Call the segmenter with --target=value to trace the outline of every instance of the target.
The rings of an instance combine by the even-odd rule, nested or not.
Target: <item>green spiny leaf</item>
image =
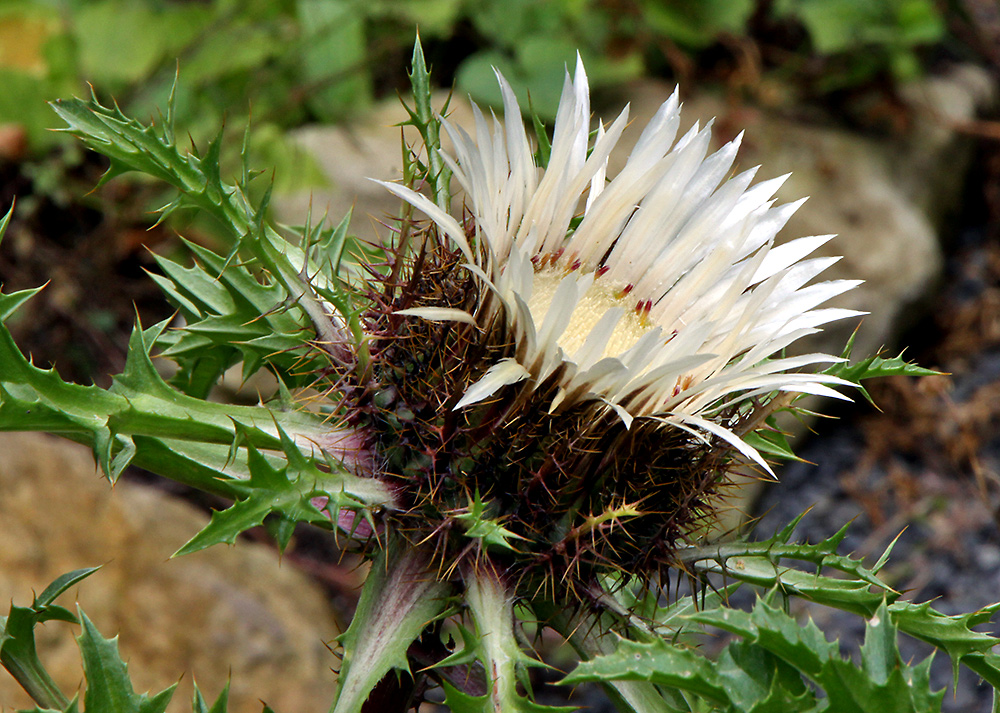
[[[84,709],[92,713],[163,713],[172,697],[176,684],[151,697],[135,693],[128,675],[127,666],[121,658],[118,651],[117,638],[105,639],[81,610],[79,614],[83,629],[78,641],[83,660],[84,674],[87,686],[84,698]]]
[[[99,568],[88,568],[74,571],[60,576],[45,588],[41,594],[35,597],[31,607],[19,607],[11,605],[8,616],[0,618],[0,663],[37,702],[50,707],[55,706],[62,710],[68,705],[68,701],[48,674],[38,657],[35,642],[34,629],[38,624],[53,620],[77,623],[76,617],[63,607],[54,604],[55,599],[94,572]]]
[[[289,297],[311,321],[320,341],[336,353],[350,351],[361,339],[361,330],[349,299],[337,286],[325,280],[316,266],[310,264],[302,250],[285,240],[266,224],[264,217],[267,205],[267,194],[256,207],[246,197],[246,184],[229,185],[222,181],[218,167],[219,138],[212,142],[203,157],[196,153],[180,154],[167,132],[161,132],[127,117],[118,108],[108,109],[92,98],[89,102],[70,100],[55,102],[52,106],[68,125],[67,131],[77,136],[88,146],[112,159],[112,167],[101,181],[128,170],[141,171],[165,181],[180,190],[185,201],[214,216],[237,242],[233,249],[247,250],[288,292]],[[340,314],[339,321],[331,318],[317,300],[315,289],[325,289],[324,296]],[[367,370],[366,355],[359,351],[360,367]],[[305,275],[312,277],[313,285],[305,281]]]
[[[171,556],[176,557],[195,552],[220,543],[234,544],[238,535],[263,523],[264,519],[272,510],[273,504],[267,497],[267,491],[256,491],[255,494],[236,502],[227,509],[213,512],[209,523],[190,540]]]
[[[212,403],[183,394],[164,383],[149,359],[149,350],[166,325],[162,323],[147,330],[136,327],[130,341],[125,371],[116,378],[111,390],[65,383],[54,370],[40,370],[25,359],[13,342],[7,329],[0,324],[0,430],[45,430],[90,445],[106,474],[113,480],[130,461],[143,466],[164,467],[183,482],[231,497],[246,498],[247,488],[232,478],[241,476],[239,469],[233,471],[212,444],[223,445],[226,449],[237,440],[238,429],[248,445],[277,452],[284,459],[297,459],[296,474],[309,473],[309,488],[321,487],[331,497],[358,504],[374,496],[377,501],[388,502],[389,494],[376,480],[359,478],[340,466],[326,474],[311,466],[289,434],[306,443],[316,443],[329,428],[321,416],[299,411],[273,411],[267,408]],[[206,455],[217,468],[205,468],[195,454]],[[177,442],[186,442],[175,455],[171,450]],[[184,471],[184,462],[195,467]]]
[[[851,364],[847,361],[837,363],[826,369],[823,373],[841,378],[852,383],[870,403],[874,403],[870,395],[860,382],[868,379],[887,376],[926,376],[939,375],[940,372],[924,368],[912,363],[904,361],[901,354],[894,358],[886,359],[875,354],[855,364]],[[856,333],[853,333],[843,353],[843,359],[848,359],[851,354]]]
[[[249,483],[250,493],[245,499],[239,500],[226,510],[213,512],[210,523],[172,556],[179,556],[191,553],[218,543],[234,544],[237,536],[249,529],[262,524],[267,516],[273,513],[291,522],[306,521],[325,522],[329,519],[310,503],[312,498],[325,493],[317,491],[315,482],[301,482],[299,477],[293,481],[289,476],[289,471],[300,473],[310,468],[316,471],[317,477],[322,474],[300,454],[293,471],[286,462],[281,468],[273,466],[254,446],[248,446],[248,467],[251,475]],[[298,450],[293,444],[290,451],[297,454]]]
[[[478,491],[470,498],[468,507],[454,514],[453,517],[465,527],[465,533],[467,537],[480,540],[486,548],[495,547],[513,551],[517,550],[509,540],[516,539],[521,540],[526,539],[507,529],[487,514],[489,504],[483,500]]]
[[[647,681],[655,684],[688,691],[717,703],[727,705],[731,703],[731,699],[712,662],[693,650],[677,647],[664,640],[656,640],[644,643],[622,640],[618,644],[614,652],[581,663],[560,682],[569,686],[585,682],[604,682],[617,680],[638,681]]]
[[[75,570],[60,576],[47,586],[34,600],[32,609],[39,614],[46,610],[51,610],[54,600],[71,587],[74,586],[100,569],[100,566]],[[75,617],[71,619],[59,617],[66,621],[77,623]],[[39,619],[40,622],[52,617]]]
[[[244,379],[266,364],[283,379],[296,386],[307,386],[312,374],[326,366],[318,360],[316,350],[309,344],[308,323],[294,312],[286,290],[280,284],[260,281],[245,265],[233,263],[200,246],[188,244],[198,261],[193,268],[184,268],[162,258],[160,263],[165,275],[156,277],[158,283],[187,317],[186,327],[160,336],[156,341],[164,356],[174,359],[181,369],[171,382],[190,395],[205,396],[226,368],[242,358]]]
[[[12,204],[7,212],[0,220],[0,245],[2,242],[14,210],[14,206]]]
[[[9,294],[0,294],[0,323],[5,322],[13,313],[42,289],[42,287],[27,289]]]
[[[705,565],[704,570],[719,573],[731,578],[766,588],[777,587],[787,595],[797,596],[865,616],[870,615],[881,602],[886,593],[871,591],[871,584],[863,580],[819,575],[776,564],[770,557],[732,557],[724,566]]]
[[[743,436],[743,441],[762,454],[785,460],[802,461],[799,457],[795,455],[788,441],[787,436],[783,431],[779,429],[773,416],[766,420],[766,427],[748,433]]]
[[[265,519],[264,524],[268,533],[277,545],[280,553],[284,553],[290,542],[296,528],[297,520],[281,514]],[[319,516],[325,519],[324,515]]]
[[[792,544],[788,542],[801,516],[771,539],[759,542],[727,543],[715,546],[691,548],[683,553],[685,561],[694,562],[699,570],[716,572],[740,581],[751,583],[769,589],[776,587],[787,593],[807,598],[869,617],[877,608],[885,595],[891,601],[900,596],[860,560],[837,554],[837,548],[847,533],[848,525],[824,541],[816,544]],[[780,563],[787,559],[810,562],[821,568],[828,567],[853,576],[854,579],[836,578],[817,573],[803,572]]]
[[[460,690],[445,679],[441,684],[445,694],[445,704],[451,713],[492,713],[496,710],[493,706],[488,695],[474,696]]]
[[[896,643],[896,634],[884,603],[870,624],[860,668],[839,656],[839,647],[826,639],[810,620],[804,627],[765,600],[759,600],[750,613],[724,608],[692,615],[693,620],[718,627],[742,637],[743,641],[729,644],[715,661],[661,639],[645,643],[621,641],[614,652],[582,664],[564,679],[564,683],[610,680],[644,680],[699,695],[730,711],[803,711],[823,710],[865,713],[916,713],[939,710],[943,692],[931,693],[928,675],[929,660],[911,668],[901,661]],[[801,677],[809,678],[826,693],[830,708],[816,709],[816,699]]]
[[[990,652],[1000,643],[998,638],[976,631],[971,627],[987,622],[1000,608],[1000,603],[963,615],[948,616],[934,610],[930,604],[895,601],[900,596],[878,578],[876,571],[884,565],[887,555],[883,555],[872,569],[866,568],[859,560],[835,554],[835,549],[844,536],[845,529],[818,545],[789,545],[787,541],[794,527],[790,526],[770,540],[759,543],[736,543],[709,548],[695,548],[684,554],[703,572],[713,571],[744,582],[775,589],[786,595],[803,597],[817,603],[872,618],[885,604],[893,627],[904,633],[927,642],[944,651],[951,657],[956,673],[958,665],[965,665],[996,687],[1000,687],[1000,658]],[[813,562],[821,568],[830,567],[851,576],[847,578],[833,578],[818,572],[805,572],[791,568],[781,562],[785,558]],[[903,672],[907,681],[918,675],[915,671]]]
[[[600,617],[584,609],[572,610],[556,603],[534,600],[531,606],[537,617],[565,637],[584,661],[614,653],[622,640],[620,636],[610,633],[617,615],[606,609]],[[685,713],[691,709],[681,695],[674,690],[661,688],[645,680],[607,680],[600,682],[617,708],[624,713]],[[646,640],[677,641],[676,637],[649,637],[649,625],[644,625],[636,634]],[[630,631],[637,614],[627,618],[625,628]],[[687,623],[683,627],[693,629],[695,625]]]
[[[807,687],[796,669],[761,647],[742,641],[737,641],[726,646],[715,663],[718,675],[727,683],[728,695],[736,710],[757,713],[768,711],[779,713],[812,710],[816,702],[815,694]]]
[[[892,621],[884,603],[867,623],[864,643],[861,648],[862,662],[862,667],[867,676],[876,684],[881,685],[886,684],[892,671],[896,668],[898,661],[898,649],[896,641],[897,630]]]
[[[302,242],[304,250],[312,263],[316,264],[331,283],[335,283],[341,276],[341,265],[347,245],[350,241],[348,234],[348,230],[352,215],[352,209],[345,216],[337,226],[331,230],[323,228],[322,224],[312,228],[307,224],[302,231]]]
[[[218,277],[212,275],[199,265],[186,268],[166,257],[153,255],[164,276],[151,275],[161,287],[169,285],[169,295],[176,300],[177,306],[183,310],[185,318],[189,320],[203,319],[207,314],[224,314],[233,310],[232,299],[228,290],[219,282]]]
[[[247,454],[245,472],[249,473],[249,482],[240,482],[241,496],[230,508],[213,513],[210,523],[174,555],[179,556],[219,543],[232,543],[239,534],[262,523],[270,514],[285,522],[277,530],[279,545],[287,545],[295,522],[311,522],[328,527],[331,519],[313,504],[314,498],[326,498],[328,508],[335,511],[342,507],[357,509],[365,505],[391,497],[384,485],[374,479],[360,477],[349,472],[343,464],[329,457],[325,458],[325,469],[319,468],[313,458],[305,456],[290,435],[277,422],[275,426],[284,458],[276,458],[261,451],[249,443],[250,429],[235,423],[236,433],[228,458],[236,458],[243,446]],[[220,458],[221,450],[212,455]]]
[[[691,615],[692,620],[702,624],[714,626],[738,635],[752,642],[756,643],[812,678],[818,676],[827,662],[838,655],[839,647],[834,643],[828,641],[811,619],[802,627],[791,617],[779,609],[773,607],[765,600],[758,600],[751,613],[724,607]]]
[[[536,112],[532,111],[531,115],[536,138],[538,143],[538,147],[535,158],[538,166],[544,169],[548,166],[551,152],[551,144],[547,130],[542,119]]]
[[[966,663],[996,688],[1000,688],[1000,670],[995,667],[996,659],[990,666],[990,656],[993,649],[1000,644],[1000,639],[984,633],[973,631],[971,627],[986,621],[1000,609],[1000,602],[977,612],[950,616],[942,614],[931,607],[930,602],[915,604],[911,602],[896,602],[889,609],[893,624],[902,631],[946,651],[953,661],[954,674],[957,680],[959,664]]]
[[[228,681],[211,707],[208,707],[200,690],[196,682],[194,685],[194,690],[192,706],[193,713],[227,713],[228,709],[229,681]]]

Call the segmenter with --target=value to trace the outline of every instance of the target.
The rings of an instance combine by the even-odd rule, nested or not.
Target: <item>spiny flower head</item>
[[[442,155],[464,190],[467,214],[458,219],[409,187],[383,184],[428,217],[423,248],[399,282],[385,284],[368,319],[383,380],[392,385],[388,409],[375,419],[383,456],[415,514],[438,532],[453,532],[472,510],[487,512],[511,535],[509,549],[563,577],[596,567],[668,563],[674,546],[712,515],[707,505],[736,451],[770,471],[768,464],[742,437],[744,430],[780,392],[834,395],[838,378],[797,370],[839,359],[825,354],[778,356],[785,348],[829,322],[860,313],[820,306],[859,283],[849,280],[810,283],[837,258],[808,257],[833,236],[804,237],[776,247],[775,236],[803,201],[778,206],[774,197],[786,176],[753,184],[756,168],[730,175],[741,137],[710,154],[711,127],[694,127],[678,138],[680,104],[675,91],[641,133],[621,172],[609,178],[608,158],[628,125],[628,106],[610,126],[591,131],[589,89],[579,59],[574,78],[566,77],[546,167],[539,167],[511,87],[498,72],[505,113],[504,125],[474,107],[474,135],[442,118],[455,152]]]
[[[477,318],[480,326],[499,316],[513,332],[517,354],[492,366],[465,394],[458,408],[492,397],[507,385],[526,379],[535,387],[559,370],[563,371],[550,409],[553,413],[585,400],[599,400],[630,424],[634,418],[650,418],[727,437],[710,420],[737,402],[776,391],[838,395],[825,385],[837,379],[792,371],[808,365],[837,360],[823,353],[771,360],[771,356],[830,321],[859,314],[852,310],[816,307],[860,283],[849,279],[807,284],[839,258],[805,258],[834,236],[804,237],[775,248],[774,237],[803,201],[775,206],[774,194],[788,176],[751,185],[756,167],[728,178],[743,134],[707,157],[712,129],[695,126],[676,141],[681,108],[675,91],[643,131],[620,174],[607,180],[607,161],[627,124],[628,108],[590,144],[589,92],[582,62],[578,62],[575,79],[567,78],[556,119],[548,167],[538,169],[510,85],[498,74],[505,105],[506,129],[494,117],[493,130],[477,106],[475,137],[443,120],[455,146],[455,156],[443,155],[466,192],[472,219],[467,228],[419,194],[402,186],[385,185],[428,215],[461,250],[484,293],[476,304],[491,303]],[[411,310],[409,314],[464,320],[467,315]]]

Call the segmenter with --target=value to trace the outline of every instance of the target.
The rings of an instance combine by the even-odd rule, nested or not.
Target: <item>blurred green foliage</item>
[[[897,80],[913,79],[921,73],[921,67],[917,52],[919,47],[936,43],[944,38],[946,29],[944,20],[934,0],[776,0],[773,11],[777,17],[790,18],[802,23],[808,32],[815,52],[822,55],[838,56],[846,60],[843,71],[831,74],[821,80],[821,88],[832,89],[855,85],[868,80],[876,73],[887,68]]]
[[[741,34],[746,31],[747,25],[757,6],[756,0],[704,0],[700,2],[684,2],[680,0],[642,0],[642,8],[651,30],[668,38],[686,48],[702,49],[712,44],[721,33]]]
[[[393,75],[418,26],[432,60],[443,66],[438,74],[481,102],[498,101],[493,66],[499,68],[542,118],[553,117],[566,67],[580,51],[591,73],[591,85],[599,89],[663,68],[664,46],[696,59],[726,39],[758,42],[763,28],[793,25],[796,42],[786,49],[788,67],[805,57],[830,58],[815,83],[820,92],[857,85],[881,74],[908,80],[921,72],[919,49],[943,41],[947,30],[938,3],[927,0],[525,0],[4,0],[0,9],[0,123],[21,123],[33,148],[43,149],[58,138],[45,130],[53,121],[44,101],[86,92],[85,81],[138,115],[150,115],[165,104],[178,67],[182,77],[176,98],[178,118],[198,140],[206,138],[226,115],[238,127],[248,111],[259,128],[255,148],[270,157],[285,154],[284,129],[310,121],[335,122],[364,110],[377,98],[404,85],[404,77]],[[307,182],[317,178],[308,171],[291,172],[296,180]]]
[[[567,66],[573,67],[578,50],[587,65],[592,87],[605,86],[643,75],[644,67],[641,53],[632,47],[613,53],[607,51],[616,38],[617,28],[611,3],[564,0],[541,2],[537,0],[487,0],[479,3],[466,2],[468,18],[477,36],[484,40],[482,46],[462,61],[455,75],[458,90],[469,93],[475,100],[495,104],[501,101],[493,66],[502,71],[515,89],[522,107],[530,105],[538,115],[548,120],[554,117]]]

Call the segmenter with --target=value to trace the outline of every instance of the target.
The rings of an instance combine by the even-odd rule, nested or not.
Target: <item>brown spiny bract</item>
[[[520,384],[472,406],[456,411],[454,406],[491,363],[514,354],[515,346],[503,319],[493,319],[487,327],[397,314],[401,310],[417,307],[457,308],[472,311],[484,301],[483,289],[462,265],[461,254],[446,247],[430,229],[423,252],[406,262],[396,276],[370,285],[373,308],[364,316],[373,360],[374,385],[355,385],[368,396],[362,426],[373,435],[376,475],[393,485],[401,509],[384,513],[386,526],[433,551],[443,572],[483,555],[484,541],[467,536],[467,524],[455,516],[468,510],[477,493],[486,504],[485,516],[510,532],[509,547],[492,546],[489,553],[494,562],[505,563],[523,591],[547,590],[550,597],[570,594],[602,572],[654,573],[674,564],[674,549],[713,520],[713,510],[706,504],[716,494],[730,460],[731,449],[654,421],[638,420],[629,427],[599,400],[584,401],[553,414],[549,408],[558,387],[559,373],[552,374],[545,384]]]

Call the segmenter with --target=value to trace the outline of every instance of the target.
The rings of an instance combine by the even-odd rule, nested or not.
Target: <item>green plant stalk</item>
[[[518,670],[527,660],[514,636],[512,600],[489,562],[476,565],[476,571],[468,578],[466,598],[472,618],[476,624],[481,658],[485,667],[487,682],[488,709],[498,711],[516,711],[520,706],[520,696],[517,691]]]
[[[414,100],[414,110],[410,112],[412,121],[420,133],[428,156],[428,166],[427,179],[430,185],[435,204],[444,211],[449,211],[451,198],[450,189],[451,171],[440,156],[440,122],[436,119],[431,103],[431,91],[429,81],[429,75],[420,41],[418,36],[415,42],[412,60],[412,70],[410,74]]]
[[[38,660],[27,660],[9,655],[6,651],[0,651],[0,663],[11,675],[39,707],[45,709],[65,710],[69,706],[69,701],[56,684]],[[5,624],[4,620],[0,617],[0,629]]]
[[[377,684],[394,670],[409,671],[407,650],[431,622],[443,616],[450,605],[451,584],[439,580],[421,553],[403,540],[390,535],[383,549],[373,562],[350,627],[339,637],[344,649],[344,657],[338,680],[338,689],[330,713],[359,713],[368,697]]]

